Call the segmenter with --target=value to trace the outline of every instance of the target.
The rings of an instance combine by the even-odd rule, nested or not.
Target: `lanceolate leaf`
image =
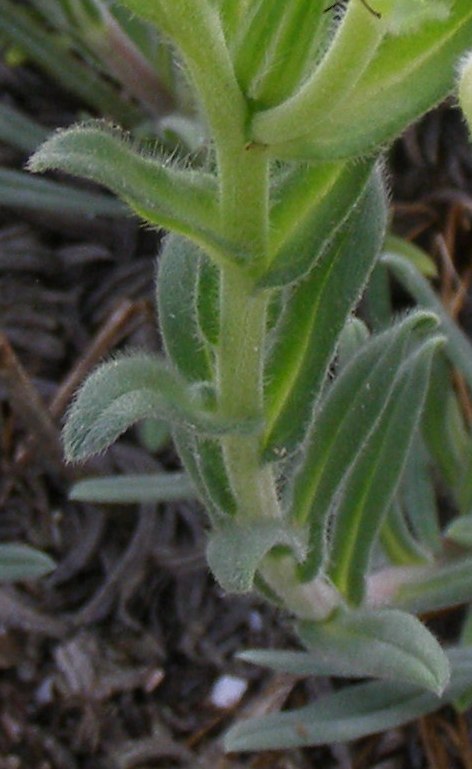
[[[216,243],[222,251],[225,240],[214,230],[218,221],[215,180],[211,175],[200,172],[182,171],[151,155],[136,151],[120,131],[101,121],[92,121],[56,133],[41,146],[29,161],[29,169],[38,172],[54,169],[85,177],[109,188],[146,221],[173,230],[211,247]]]
[[[212,365],[211,354],[200,326],[197,302],[200,297],[198,290],[200,267],[199,263],[201,252],[199,248],[185,239],[176,235],[168,237],[160,255],[157,285],[157,296],[160,327],[163,336],[166,351],[176,368],[188,381],[212,380]]]
[[[342,489],[342,499],[335,505],[334,524],[329,557],[329,574],[334,583],[349,602],[360,603],[364,592],[364,580],[374,542],[385,513],[388,509],[397,488],[414,432],[418,424],[429,379],[431,359],[442,338],[434,338],[425,342],[403,365],[397,376],[393,390],[379,422],[362,451],[356,458]]]
[[[36,579],[52,571],[56,565],[54,561],[46,554],[33,548],[23,544],[11,543],[0,545],[0,583],[21,580]]]
[[[205,401],[199,391],[195,392],[173,371],[161,360],[155,356],[136,354],[115,359],[99,367],[85,382],[70,410],[64,431],[66,457],[71,461],[79,461],[104,450],[129,427],[141,419],[159,416],[169,421],[176,421],[205,432],[219,433],[236,430],[251,431],[256,427],[254,422],[243,425],[229,424],[205,408]]]
[[[394,604],[402,609],[416,613],[434,611],[470,602],[472,592],[472,558],[465,557],[421,569],[416,573],[412,574],[397,591],[394,597]]]
[[[328,252],[305,280],[295,287],[275,332],[275,342],[270,352],[266,370],[266,416],[267,424],[264,446],[265,456],[282,456],[296,446],[309,426],[314,404],[324,381],[327,369],[334,354],[338,337],[353,306],[357,301],[372,268],[383,237],[386,211],[384,198],[379,178],[373,178],[363,199],[347,224],[336,237]]]
[[[411,565],[427,563],[432,559],[426,548],[426,544],[414,537],[399,499],[399,494],[397,493],[384,520],[380,530],[380,540],[384,551],[393,565]],[[409,457],[414,452],[412,448]]]
[[[320,697],[315,703],[296,710],[252,719],[242,722],[231,729],[226,737],[225,746],[228,751],[241,751],[285,748],[321,745],[354,740],[364,736],[394,728],[438,709],[441,705],[452,701],[472,685],[472,655],[470,650],[453,649],[448,654],[452,672],[451,682],[442,698],[413,686],[395,682],[375,682],[350,686],[329,695]]]
[[[307,578],[313,576],[321,564],[325,542],[325,530],[328,513],[338,490],[342,488],[345,477],[362,450],[372,432],[379,424],[395,382],[396,375],[403,362],[409,341],[413,332],[424,334],[437,324],[435,317],[428,313],[418,313],[406,317],[403,321],[382,334],[372,337],[353,360],[340,374],[318,410],[289,493],[289,504],[292,516],[302,524],[309,524],[311,532],[311,549],[309,559],[302,569]]]
[[[332,664],[333,668],[331,675],[352,676],[369,676],[410,683],[430,690],[439,695],[443,692],[449,680],[449,664],[444,652],[438,642],[418,619],[404,612],[389,609],[385,610],[358,611],[351,613],[340,613],[333,619],[325,623],[305,621],[298,624],[298,632],[303,642],[313,655],[320,658],[327,665]]]
[[[181,427],[174,427],[173,434],[174,441],[180,457],[184,464],[213,523],[218,526],[223,517],[234,515],[237,509],[237,503],[232,493],[224,462],[222,448],[218,441],[198,436],[191,430]]]
[[[419,305],[434,311],[441,320],[441,329],[447,337],[448,343],[445,347],[445,352],[452,364],[458,368],[466,379],[470,388],[472,389],[472,346],[468,338],[450,316],[428,282],[413,265],[403,256],[397,253],[386,253],[381,260],[387,265],[397,279]]]
[[[141,474],[90,478],[74,484],[69,494],[69,498],[73,500],[111,504],[124,504],[158,502],[180,499],[194,499],[196,495],[195,489],[188,476],[182,472],[168,472],[157,474]]]
[[[360,198],[372,173],[373,161],[322,163],[299,167],[288,173],[273,192],[275,201],[271,210],[269,251],[271,256],[268,270],[258,279],[261,286],[285,285],[302,277],[318,262],[329,247],[336,231],[343,226]]]
[[[254,578],[258,567],[263,558],[277,545],[284,545],[290,547],[295,553],[297,560],[302,560],[306,553],[303,532],[295,532],[279,521],[273,520],[255,519],[241,522],[227,520],[221,523],[210,536],[207,549],[207,558],[209,566],[220,585],[228,592],[248,592],[253,588]]]

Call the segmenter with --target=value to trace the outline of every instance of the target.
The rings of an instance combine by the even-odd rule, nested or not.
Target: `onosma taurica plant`
[[[56,133],[32,156],[30,170],[60,169],[105,184],[148,224],[169,230],[158,264],[157,310],[166,356],[122,354],[103,364],[84,384],[70,411],[64,434],[68,460],[77,461],[102,451],[135,421],[156,416],[171,424],[176,447],[209,515],[207,558],[214,576],[229,593],[257,590],[290,614],[305,651],[247,651],[245,659],[302,675],[331,675],[364,679],[299,709],[243,722],[227,735],[227,749],[243,750],[297,746],[350,739],[399,724],[436,708],[440,702],[466,703],[472,684],[472,656],[467,622],[458,646],[444,649],[417,616],[472,599],[470,437],[464,430],[462,457],[445,456],[447,441],[437,435],[447,399],[452,397],[448,358],[471,379],[469,342],[437,311],[430,288],[400,252],[381,255],[388,216],[380,153],[410,123],[453,89],[457,63],[472,42],[471,0],[354,0],[329,6],[319,0],[122,0],[123,6],[156,27],[178,57],[208,139],[205,152],[184,163],[141,150],[115,127],[93,121]],[[399,317],[374,311],[365,323],[352,316],[363,293],[368,307],[379,307],[385,270],[393,270],[416,300],[416,309]],[[435,460],[453,484],[459,517],[445,530],[436,506],[429,469]]]

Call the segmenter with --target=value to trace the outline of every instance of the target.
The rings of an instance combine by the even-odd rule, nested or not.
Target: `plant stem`
[[[220,409],[224,414],[233,418],[263,415],[263,373],[267,307],[270,296],[270,291],[255,291],[253,280],[244,268],[229,265],[223,268],[221,275],[221,319],[218,352],[218,388]],[[246,149],[242,129],[239,135],[229,146],[219,148],[218,154],[220,178],[220,206],[223,231],[257,262],[267,259],[268,229],[268,200],[269,194],[268,161],[264,152]],[[270,468],[261,466],[259,435],[233,436],[223,438],[223,450],[228,474],[242,517],[275,516],[280,514],[274,482]]]

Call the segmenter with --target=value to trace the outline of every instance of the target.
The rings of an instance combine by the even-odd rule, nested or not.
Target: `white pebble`
[[[215,681],[210,694],[210,700],[213,706],[222,709],[227,709],[233,707],[240,701],[246,690],[248,685],[246,680],[230,675],[223,675]]]

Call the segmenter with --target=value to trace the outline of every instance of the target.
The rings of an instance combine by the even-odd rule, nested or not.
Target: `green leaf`
[[[422,430],[427,450],[442,479],[454,494],[458,496],[462,513],[468,511],[462,507],[462,496],[461,481],[467,465],[468,447],[468,439],[464,428],[462,415],[459,411],[456,394],[454,390],[451,367],[444,351],[434,359],[429,389],[422,420]]]
[[[325,163],[297,166],[283,177],[273,190],[274,201],[270,215],[270,262],[266,271],[259,279],[259,285],[265,287],[285,285],[301,278],[317,263],[330,247],[333,237],[344,225],[360,199],[372,174],[373,161],[369,159],[355,164],[349,162]]]
[[[469,602],[472,594],[472,557],[463,557],[450,561],[440,562],[432,566],[415,569],[410,576],[405,578],[395,594],[394,599],[395,606],[416,614],[440,610]]]
[[[398,498],[398,493],[390,506],[380,530],[380,540],[382,547],[390,562],[395,565],[416,565],[430,562],[432,557],[426,546],[426,542],[417,539],[413,536],[410,525]],[[410,457],[414,452],[413,447],[410,451]]]
[[[464,548],[472,548],[472,515],[468,514],[457,518],[448,525],[444,532],[444,536],[455,543]]]
[[[194,499],[196,495],[195,488],[186,474],[181,472],[168,472],[153,475],[143,474],[90,478],[74,484],[69,494],[70,500],[111,504],[125,504],[155,502],[160,502],[184,499]]]
[[[399,492],[405,511],[407,519],[407,529],[412,531],[418,541],[432,552],[437,552],[441,546],[441,536],[436,496],[433,479],[433,472],[432,461],[420,435],[416,435],[414,440],[403,475]],[[434,368],[430,377],[434,378]]]
[[[173,235],[167,238],[160,255],[157,285],[157,295],[159,322],[167,354],[181,374],[190,381],[209,381],[213,378],[212,367],[212,355],[202,331],[197,303],[200,298],[199,288],[201,251],[198,247],[181,237]]]
[[[20,544],[12,543],[0,545],[0,582],[8,582],[22,580],[36,579],[54,570],[56,564],[49,556],[42,552],[26,545]]]
[[[31,152],[46,139],[49,130],[41,126],[26,115],[7,104],[0,103],[0,140],[25,152]]]
[[[309,65],[322,44],[322,34],[329,23],[321,3],[307,3],[303,0],[298,0],[288,3],[275,3],[271,0],[260,0],[250,5],[234,42],[233,59],[238,80],[249,99],[266,107],[277,103],[287,97],[302,79]]]
[[[272,750],[330,744],[354,740],[400,726],[436,710],[442,705],[452,701],[472,685],[472,652],[454,649],[448,652],[452,672],[451,683],[442,698],[403,683],[393,682],[373,682],[345,687],[331,694],[321,697],[314,703],[296,710],[247,720],[233,727],[226,735],[225,746],[227,751]]]
[[[359,677],[368,676],[390,680],[407,682],[430,690],[440,696],[449,682],[449,663],[440,645],[422,623],[412,615],[396,610],[381,610],[363,610],[350,613],[342,612],[326,623],[304,621],[298,624],[297,631],[304,644],[314,656],[321,659],[327,666],[332,665],[332,675]]]
[[[413,435],[418,425],[428,385],[432,357],[443,338],[433,338],[427,341],[405,361],[398,373],[391,395],[379,420],[361,453],[355,459],[342,489],[342,497],[336,504],[332,538],[329,544],[329,576],[348,601],[357,604],[362,600],[364,592],[364,581],[372,550],[379,528],[397,489]]]
[[[225,245],[224,240],[215,229],[218,219],[215,180],[213,176],[199,171],[180,170],[148,153],[136,151],[121,132],[103,121],[92,121],[54,133],[37,151],[28,162],[29,171],[38,172],[55,169],[84,177],[107,187],[129,205],[131,209],[148,222],[170,229],[208,246],[215,254],[215,243],[219,253]]]
[[[399,282],[418,304],[431,310],[439,317],[441,330],[447,338],[447,344],[444,351],[453,365],[461,371],[472,390],[472,346],[468,338],[448,313],[441,301],[428,282],[409,261],[399,254],[390,252],[385,254],[382,259]]]
[[[264,455],[271,458],[283,456],[297,446],[309,426],[315,402],[323,385],[329,365],[334,355],[338,337],[352,308],[358,300],[372,268],[384,234],[386,210],[380,179],[375,175],[370,182],[365,196],[342,231],[337,234],[328,252],[305,280],[294,288],[274,333],[275,337],[266,366],[266,433],[264,439]]]
[[[30,174],[10,169],[0,168],[0,205],[12,208],[19,208],[23,210],[65,214],[69,216],[94,219],[99,216],[103,216],[121,219],[128,217],[129,212],[123,204],[112,197],[98,192],[89,192],[75,188],[71,185],[46,179],[33,178]]]
[[[309,122],[298,121],[299,138],[279,144],[272,144],[277,122],[277,115],[269,110],[256,114],[250,136],[255,142],[271,143],[271,153],[278,158],[319,159],[326,160],[340,158],[364,156],[391,141],[408,125],[441,100],[453,89],[456,75],[457,60],[469,48],[472,29],[472,9],[469,0],[455,0],[448,18],[427,23],[414,33],[399,37],[387,35],[372,60],[345,99],[341,99],[325,120],[317,123],[315,131]]]
[[[294,518],[304,525],[309,523],[311,532],[311,552],[307,563],[302,569],[306,577],[313,576],[321,564],[326,540],[325,531],[327,517],[337,493],[343,486],[350,470],[361,453],[371,434],[379,425],[396,382],[397,375],[407,354],[408,344],[413,333],[421,336],[430,331],[436,324],[435,316],[424,312],[407,316],[402,322],[369,340],[350,363],[343,369],[318,409],[302,455],[289,490],[287,502]]]
[[[216,413],[207,410],[205,400],[200,391],[191,388],[159,358],[141,354],[117,358],[101,366],[86,380],[70,410],[64,430],[64,437],[66,456],[69,461],[79,461],[105,450],[113,442],[128,428],[138,421],[147,417],[161,417],[168,421],[176,421],[205,432],[220,434],[226,432],[254,430],[256,425],[254,420],[240,425],[220,419]]]
[[[207,550],[207,558],[209,566],[220,585],[228,592],[242,593],[252,591],[255,574],[263,558],[277,545],[284,545],[290,547],[295,553],[297,560],[301,560],[305,554],[305,545],[300,531],[295,532],[279,521],[254,519],[242,522],[227,520],[221,523],[215,531],[210,534]]]

